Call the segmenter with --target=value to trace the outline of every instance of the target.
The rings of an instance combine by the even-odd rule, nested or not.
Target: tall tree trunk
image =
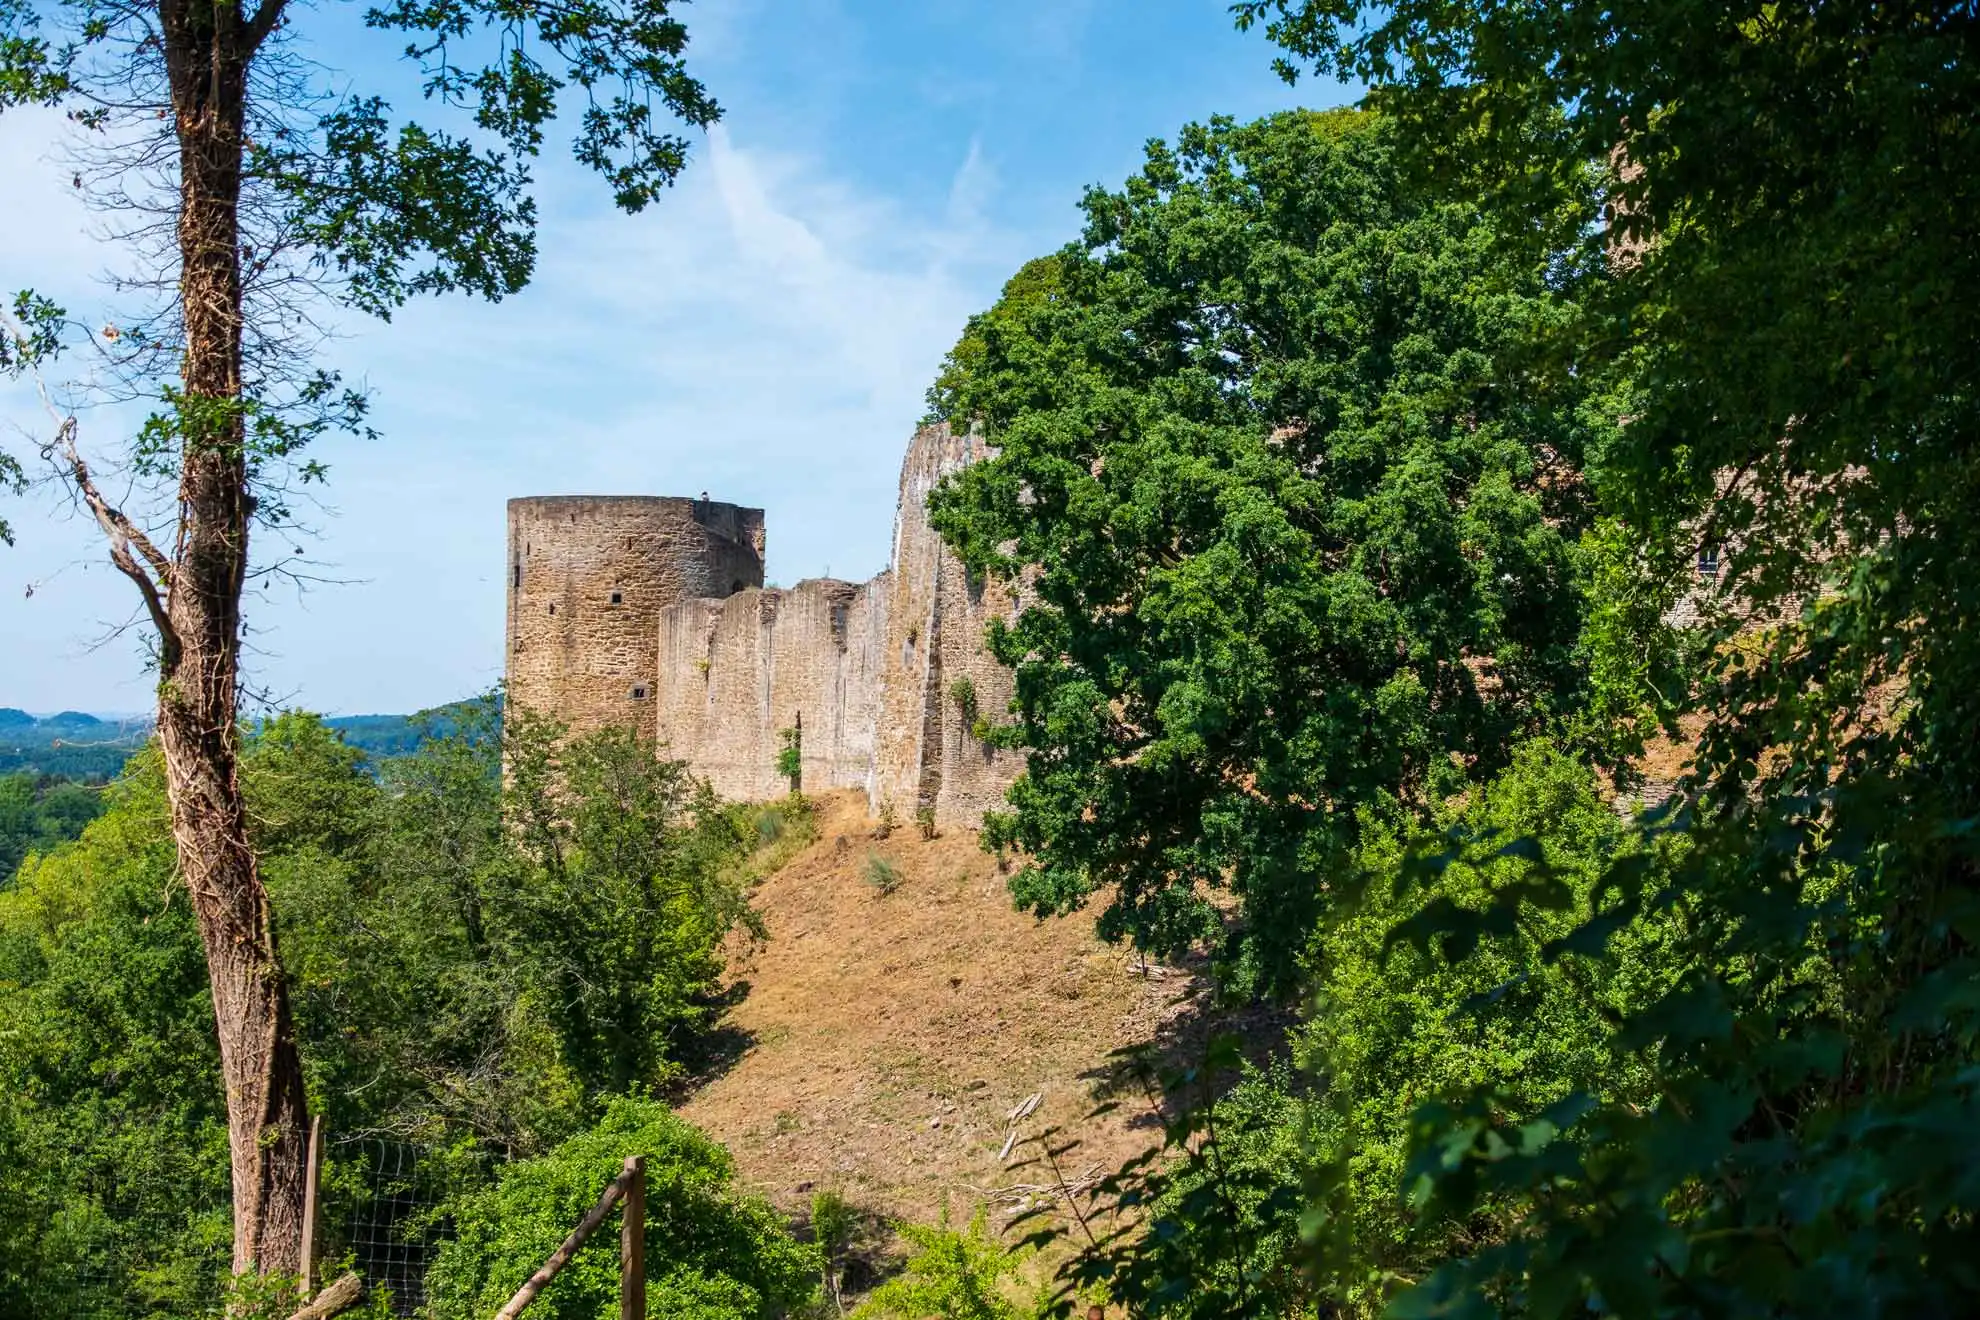
[[[178,230],[185,339],[178,536],[160,655],[158,730],[166,761],[175,842],[202,933],[214,1006],[229,1118],[236,1272],[295,1274],[300,1268],[308,1115],[299,1056],[268,903],[249,836],[238,771],[237,701],[241,595],[245,578],[252,504],[242,415],[243,353],[239,218],[250,34],[233,0],[167,0],[160,9],[180,152],[181,188]]]

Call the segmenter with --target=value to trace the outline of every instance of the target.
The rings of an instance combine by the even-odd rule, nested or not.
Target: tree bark
[[[173,828],[180,866],[194,904],[205,950],[226,1091],[232,1171],[235,1271],[294,1275],[300,1269],[308,1116],[299,1055],[268,902],[249,837],[238,771],[237,706],[241,594],[245,582],[252,503],[243,419],[243,306],[238,234],[249,64],[257,37],[231,0],[163,0],[160,17],[180,155],[180,291],[185,333],[178,535],[159,648],[158,733],[166,762]]]

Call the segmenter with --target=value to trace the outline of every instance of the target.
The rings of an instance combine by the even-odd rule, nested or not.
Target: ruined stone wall
[[[879,645],[885,617],[877,615],[873,586],[819,578],[788,589],[747,590],[724,601],[692,600],[662,611],[658,628],[657,728],[666,754],[686,760],[724,796],[746,799],[770,798],[788,787],[775,770],[781,730],[803,723],[803,782],[805,789],[867,788],[875,749]]]
[[[653,641],[662,610],[683,600],[726,596],[762,584],[764,539],[763,511],[715,502],[676,498],[569,496],[515,499],[508,503],[507,677],[509,702],[562,720],[579,732],[606,726],[630,726],[654,735],[657,677]]]
[[[804,788],[863,787],[876,811],[889,802],[904,824],[925,806],[942,822],[974,825],[1022,767],[1018,756],[985,748],[971,730],[976,718],[1006,719],[1012,679],[982,648],[985,625],[1012,607],[1008,594],[972,581],[927,524],[926,498],[944,476],[981,456],[980,443],[937,426],[916,433],[903,464],[891,567],[865,585],[813,579],[788,590],[746,591],[723,601],[691,600],[661,610],[657,628],[656,727],[670,754],[684,759],[726,796],[763,799],[785,790],[775,771],[780,731],[803,721]],[[958,701],[956,680],[967,677],[972,700]]]
[[[995,806],[1021,766],[1021,757],[985,748],[970,732],[976,714],[991,720],[1007,719],[1012,677],[984,650],[984,632],[991,617],[1010,614],[1011,599],[1003,591],[973,582],[927,521],[926,500],[943,478],[983,456],[980,439],[936,426],[918,430],[904,459],[896,517],[879,711],[880,737],[870,795],[875,807],[890,801],[905,820],[920,808],[933,808],[939,821],[976,823],[985,808]],[[969,708],[957,699],[957,680],[968,678],[973,698]]]

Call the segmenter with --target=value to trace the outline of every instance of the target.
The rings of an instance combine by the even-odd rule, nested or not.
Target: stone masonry
[[[730,595],[763,584],[763,511],[692,499],[636,497],[536,497],[508,502],[507,700],[559,720],[578,730],[630,725],[650,737],[656,733],[654,636],[660,611],[686,599]]]
[[[763,514],[718,503],[646,498],[517,500],[510,503],[510,701],[557,716],[578,730],[633,723],[730,798],[765,799],[785,791],[775,768],[781,730],[802,724],[804,789],[860,788],[876,812],[889,803],[904,823],[925,807],[942,823],[976,825],[1021,768],[1021,757],[985,747],[973,730],[977,717],[1003,718],[1011,695],[1011,675],[984,650],[985,627],[1014,606],[1007,590],[972,579],[927,523],[926,498],[945,475],[982,456],[981,442],[936,425],[916,432],[903,464],[890,568],[864,584],[814,578],[787,589],[762,588]]]

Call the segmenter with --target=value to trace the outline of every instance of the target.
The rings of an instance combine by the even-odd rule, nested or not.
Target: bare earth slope
[[[1130,954],[1097,942],[1088,913],[1043,923],[1013,911],[1003,877],[969,831],[949,830],[927,842],[910,826],[873,841],[861,794],[842,792],[819,802],[820,839],[761,885],[754,898],[770,929],[768,943],[735,958],[732,974],[749,986],[727,1022],[751,1041],[739,1059],[683,1102],[680,1112],[731,1148],[746,1183],[792,1209],[816,1189],[835,1190],[867,1211],[928,1222],[948,1203],[960,1220],[986,1198],[997,1204],[993,1221],[1014,1212],[1014,1185],[1050,1182],[1050,1170],[1015,1167],[1033,1145],[1000,1162],[1012,1108],[1042,1090],[1038,1110],[1019,1125],[1021,1140],[1055,1124],[1083,1143],[1064,1163],[1069,1178],[1098,1166],[1109,1170],[1158,1138],[1137,1095],[1108,1117],[1088,1119],[1114,1050],[1168,1034],[1194,1020],[1193,985],[1179,973],[1144,975]],[[869,858],[891,861],[902,883],[885,895],[866,880]]]

